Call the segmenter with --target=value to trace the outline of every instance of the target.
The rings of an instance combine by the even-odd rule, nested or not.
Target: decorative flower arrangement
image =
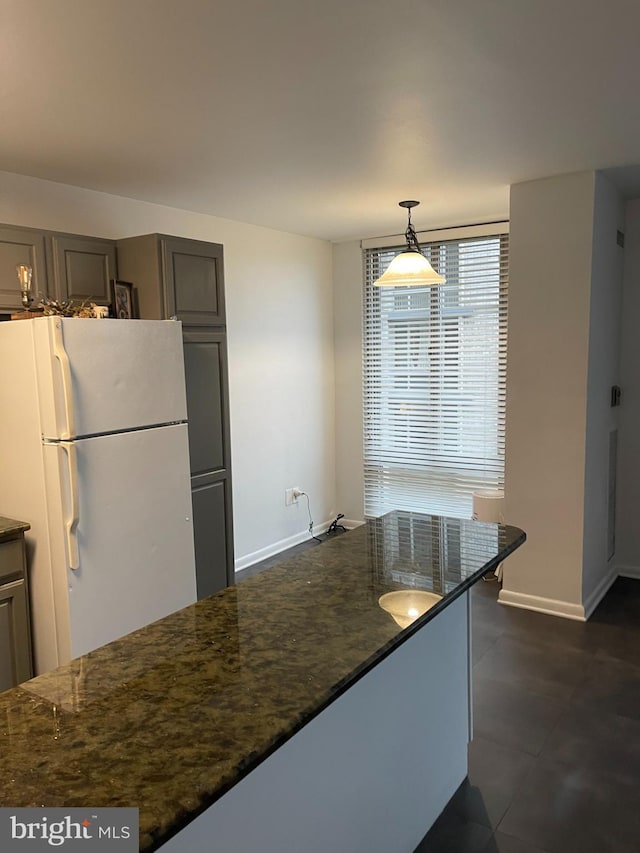
[[[73,300],[67,300],[59,301],[52,299],[45,295],[41,297],[36,310],[41,310],[44,315],[54,315],[68,317],[90,318],[95,316],[94,309],[96,308],[96,304],[87,300],[83,301],[81,305],[74,305]]]

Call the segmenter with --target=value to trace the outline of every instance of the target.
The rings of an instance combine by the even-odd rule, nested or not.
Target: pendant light
[[[416,234],[411,222],[411,209],[421,202],[413,200],[406,200],[398,203],[400,207],[407,209],[408,213],[408,223],[405,234],[407,245],[406,249],[394,257],[384,274],[373,283],[377,286],[427,286],[445,283],[446,279],[435,271],[427,259],[422,253]]]

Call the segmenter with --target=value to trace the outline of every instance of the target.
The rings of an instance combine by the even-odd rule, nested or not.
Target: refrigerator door
[[[64,440],[186,420],[186,404],[181,323],[176,321],[106,320],[48,317],[33,321],[42,435],[51,440]]]
[[[73,441],[44,444],[44,451],[53,548],[51,562],[57,629],[58,665],[81,655],[196,601],[195,565],[188,460],[187,426],[183,424]]]

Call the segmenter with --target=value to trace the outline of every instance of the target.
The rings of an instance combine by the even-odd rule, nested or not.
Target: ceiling
[[[515,182],[584,169],[632,166],[640,163],[640,111],[638,107],[640,4],[635,0],[303,0],[4,0],[0,4],[0,102],[2,106],[0,169],[332,240],[382,235],[404,231],[405,217],[396,202],[407,197],[423,201],[413,218],[417,229],[504,218],[508,211],[508,186]],[[638,168],[611,173],[628,193],[640,186]]]

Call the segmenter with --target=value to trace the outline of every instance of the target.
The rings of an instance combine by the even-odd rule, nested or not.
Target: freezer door
[[[195,567],[189,474],[187,428],[185,424],[44,445],[48,480],[53,484],[49,491],[52,518],[57,520],[60,559],[53,564],[60,665],[196,601]]]
[[[48,317],[33,320],[42,433],[45,438],[62,440],[186,420],[186,404],[181,323],[174,321],[106,320]]]

